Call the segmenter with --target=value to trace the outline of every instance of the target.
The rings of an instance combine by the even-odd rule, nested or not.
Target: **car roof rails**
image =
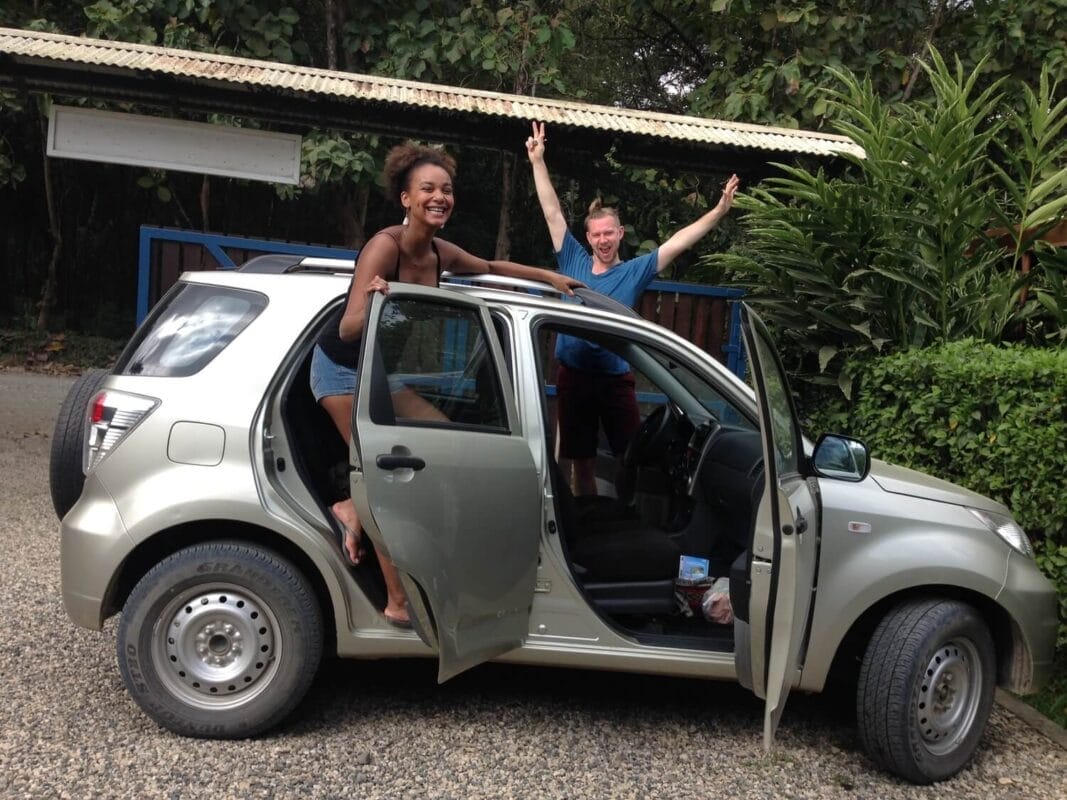
[[[315,257],[306,257],[301,259],[300,263],[288,271],[293,272],[304,272],[334,274],[353,274],[355,266],[354,259]]]
[[[284,273],[288,271],[302,259],[298,256],[279,254],[267,254],[253,257],[236,268],[241,272],[276,274]]]
[[[524,290],[529,294],[548,295],[563,298],[567,297],[564,292],[547,283],[491,274],[457,275],[444,271],[441,276],[442,285],[473,285],[514,290]],[[641,318],[633,309],[608,296],[587,288],[576,288],[573,293],[586,307],[609,311],[636,318]]]
[[[243,272],[274,274],[300,273],[341,274],[353,274],[354,262],[349,259],[310,257],[276,254],[255,256],[237,269]],[[565,293],[548,283],[490,274],[456,275],[446,271],[441,274],[441,285],[464,286],[480,286],[513,290],[522,290],[526,293],[543,296],[564,297]],[[574,294],[586,307],[609,311],[636,318],[640,317],[633,309],[607,296],[587,288],[576,288]]]
[[[267,254],[253,257],[239,267],[237,271],[265,274],[283,274],[299,272],[326,273],[330,274],[341,273],[351,274],[354,269],[354,262],[350,259],[304,257],[297,255],[275,254]]]
[[[441,275],[441,285],[482,286],[489,288],[500,288],[512,290],[523,290],[527,293],[555,295],[557,296],[563,293],[547,283],[486,273],[474,274],[454,274],[445,270]]]

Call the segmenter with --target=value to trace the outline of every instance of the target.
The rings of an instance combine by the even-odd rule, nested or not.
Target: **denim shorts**
[[[347,395],[352,396],[357,386],[357,373],[355,369],[338,364],[330,358],[319,345],[315,345],[313,352],[310,370],[310,384],[311,390],[317,402],[328,396]]]

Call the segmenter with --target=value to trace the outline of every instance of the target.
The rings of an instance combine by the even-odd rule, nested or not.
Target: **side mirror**
[[[812,457],[812,463],[815,473],[823,477],[860,483],[870,471],[870,456],[868,448],[862,441],[840,434],[822,434],[815,445]]]

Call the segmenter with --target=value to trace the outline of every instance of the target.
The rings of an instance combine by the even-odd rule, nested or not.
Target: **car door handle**
[[[379,468],[384,470],[411,469],[416,471],[421,470],[427,465],[422,458],[408,455],[380,454],[376,458],[376,463]]]

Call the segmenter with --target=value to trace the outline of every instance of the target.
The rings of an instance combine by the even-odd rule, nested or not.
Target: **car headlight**
[[[982,522],[985,526],[1005,540],[1008,544],[1021,553],[1033,559],[1033,549],[1030,541],[1024,530],[1009,516],[973,508],[967,509]]]

